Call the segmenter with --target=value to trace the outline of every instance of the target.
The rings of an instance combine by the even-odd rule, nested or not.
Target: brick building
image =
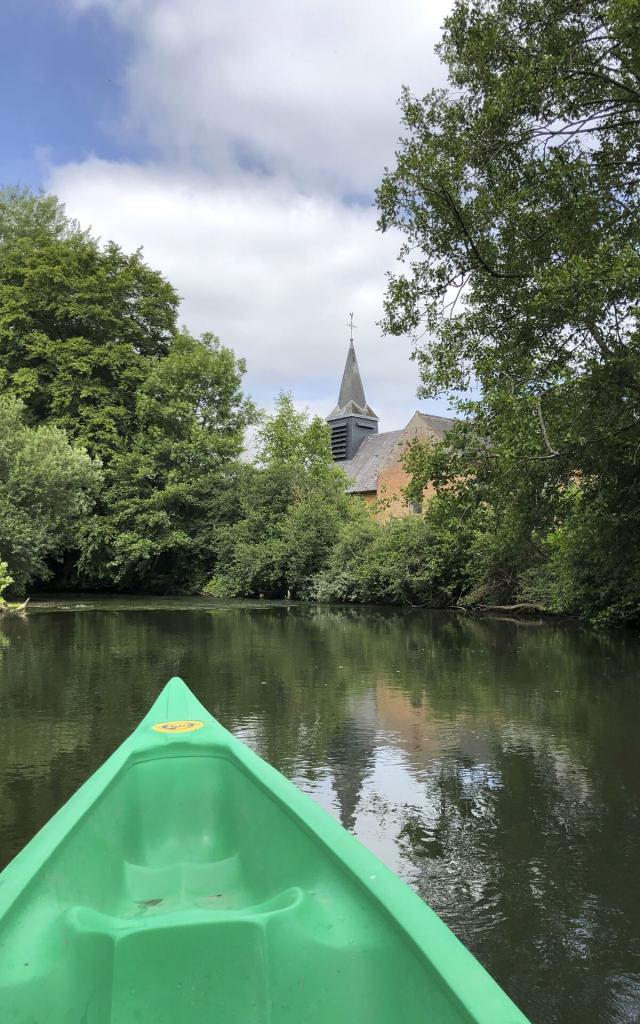
[[[367,502],[379,502],[379,515],[384,518],[421,512],[421,503],[408,504],[402,492],[409,482],[409,477],[402,465],[402,456],[408,444],[415,439],[440,441],[454,421],[450,418],[431,415],[416,411],[403,429],[378,433],[378,418],[366,401],[363,385],[352,340],[350,344],[336,407],[327,418],[331,431],[331,445],[334,461],[342,467],[351,481],[349,492],[360,496]]]

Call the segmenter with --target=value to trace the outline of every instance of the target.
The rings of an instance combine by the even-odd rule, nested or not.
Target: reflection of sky
[[[391,869],[402,877],[410,879],[412,873],[398,845],[398,834],[404,822],[404,808],[407,804],[418,808],[426,815],[437,807],[437,792],[430,793],[407,765],[405,752],[383,743],[376,750],[372,769],[363,781],[358,802],[353,834]],[[341,816],[340,800],[332,774],[328,772],[312,782],[305,775],[294,775],[291,780],[302,790],[340,822]]]
[[[403,877],[407,874],[402,855],[397,845],[397,835],[403,823],[402,806],[407,803],[421,806],[426,812],[431,802],[428,798],[424,787],[408,768],[401,751],[390,746],[382,745],[376,749],[373,767],[363,782],[358,805],[353,833],[390,868]],[[340,821],[341,813],[340,802],[334,778],[328,772],[312,782],[306,776],[296,775],[291,779],[301,790],[311,797],[335,818]]]
[[[398,835],[403,823],[403,809],[405,805],[419,806],[425,816],[435,812],[435,794],[431,794],[409,769],[404,752],[385,743],[377,749],[373,771],[363,786],[361,801],[356,820],[355,835],[389,867],[404,878],[409,874],[402,852],[398,845]]]
[[[426,830],[436,827],[442,799],[441,777],[454,771],[461,798],[470,801],[470,817],[478,819],[491,814],[491,796],[504,787],[503,777],[493,762],[497,750],[515,753],[533,748],[544,754],[556,785],[575,801],[587,800],[590,792],[587,769],[573,760],[566,748],[533,724],[496,719],[495,710],[486,723],[462,707],[457,715],[437,718],[430,709],[426,695],[416,708],[404,692],[380,679],[374,687],[348,699],[348,725],[341,729],[342,742],[329,751],[325,765],[310,765],[302,753],[287,772],[294,783],[355,835],[391,869],[410,883],[415,881],[416,867],[399,838],[409,816],[420,821]],[[246,717],[234,734],[259,753],[261,746],[261,718]],[[484,883],[471,876],[468,883],[478,899],[483,898]],[[530,883],[535,886],[536,866],[532,865]],[[448,874],[448,866],[439,866]]]

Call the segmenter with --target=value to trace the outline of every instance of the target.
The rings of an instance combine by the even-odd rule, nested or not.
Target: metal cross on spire
[[[349,315],[350,317],[350,321],[348,326],[350,327],[350,342],[353,343],[353,330],[358,328],[353,322],[354,315],[352,311]]]

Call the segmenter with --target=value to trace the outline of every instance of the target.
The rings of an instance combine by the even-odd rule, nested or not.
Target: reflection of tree
[[[332,737],[327,752],[327,762],[332,770],[334,787],[339,803],[341,824],[348,830],[353,830],[359,801],[364,781],[371,771],[375,757],[376,736],[375,707],[372,693],[366,697],[359,698],[356,708],[357,717],[348,717]]]
[[[413,868],[412,883],[536,1022],[612,1021],[616,1024],[636,1024],[640,982],[633,972],[639,951],[640,887],[631,866],[636,859],[640,832],[637,807],[623,798],[606,802],[583,799],[579,786],[571,787],[549,751],[525,746],[519,748],[497,747],[491,770],[452,759],[434,765],[426,783],[426,808],[438,808],[431,816],[424,808],[409,807],[398,838]]]
[[[3,653],[8,647],[10,642],[9,638],[4,631],[2,627],[2,621],[0,617],[0,662],[2,659]]]

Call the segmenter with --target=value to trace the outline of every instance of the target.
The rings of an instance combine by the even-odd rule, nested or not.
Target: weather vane
[[[349,315],[350,317],[350,321],[348,326],[350,327],[350,342],[353,343],[353,330],[358,328],[357,327],[353,322],[353,319],[354,315],[352,311]]]

